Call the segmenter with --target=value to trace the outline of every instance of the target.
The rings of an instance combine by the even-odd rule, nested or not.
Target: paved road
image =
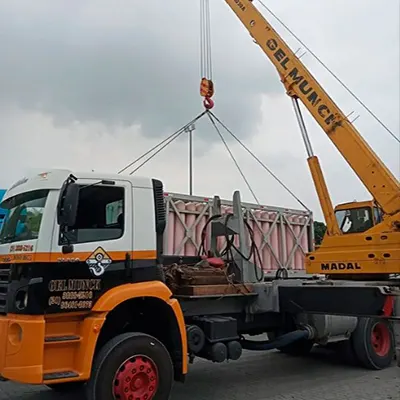
[[[186,383],[175,387],[172,400],[207,400],[211,399],[226,400],[241,400],[248,398],[256,400],[400,400],[400,368],[394,367],[379,372],[366,370],[344,365],[333,356],[325,351],[317,350],[310,356],[304,359],[297,359],[275,352],[265,353],[245,353],[240,361],[228,364],[216,365],[208,362],[200,361],[191,366],[191,370]],[[55,394],[46,388],[23,386],[7,382],[0,384],[0,400],[63,400],[71,399],[78,400],[76,396]]]

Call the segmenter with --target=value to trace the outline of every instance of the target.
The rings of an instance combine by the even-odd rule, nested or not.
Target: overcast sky
[[[0,187],[6,188],[30,169],[66,168],[115,172],[200,113],[202,109],[199,93],[199,0],[154,0],[148,1],[62,0],[0,0],[0,124],[2,144]],[[306,161],[306,155],[289,98],[285,94],[274,68],[223,0],[211,0],[214,79],[216,89],[214,113],[264,161],[320,218],[321,213]],[[265,0],[266,4],[374,111],[395,134],[399,137],[399,58],[399,0],[352,0],[307,0],[300,3],[296,0]],[[198,123],[195,135],[194,193],[202,196],[218,194],[229,199],[235,189],[240,189],[244,200],[255,202],[209,122],[205,120]],[[360,117],[355,124],[365,138],[397,177],[400,171],[400,145],[307,53],[302,59],[346,115],[353,110]],[[316,153],[320,158],[334,203],[370,198],[367,192],[330,141],[305,110],[306,121]],[[141,174],[162,178],[167,191],[188,193],[187,139],[183,138],[170,146],[141,170]],[[260,201],[265,204],[301,208],[289,195],[237,145],[230,141],[230,145]],[[272,17],[265,14],[294,51],[301,47]]]

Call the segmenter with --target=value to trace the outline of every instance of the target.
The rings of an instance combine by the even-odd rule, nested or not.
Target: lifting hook
[[[211,98],[207,97],[206,96],[203,102],[204,107],[208,110],[212,109],[214,106],[214,102]]]

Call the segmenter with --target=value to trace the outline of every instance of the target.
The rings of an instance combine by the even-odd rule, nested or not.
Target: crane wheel
[[[356,359],[360,365],[368,369],[377,370],[385,369],[391,365],[395,357],[395,338],[393,328],[389,321],[373,318],[360,318],[357,327],[353,333],[350,340]]]
[[[91,377],[87,385],[87,400],[131,399],[166,400],[170,398],[174,376],[173,365],[168,351],[160,341],[153,337],[143,333],[125,333],[115,337],[103,346],[96,356],[93,364]]]

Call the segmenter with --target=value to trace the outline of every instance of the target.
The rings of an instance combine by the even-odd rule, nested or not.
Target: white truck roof
[[[80,179],[95,180],[123,180],[131,182],[134,187],[152,188],[152,182],[151,178],[145,177],[133,176],[115,173],[111,174],[100,172],[87,171],[83,172],[64,169],[49,169],[42,172],[23,177],[16,182],[8,189],[3,198],[2,202],[18,194],[40,189],[60,189],[63,183],[67,178],[71,174],[78,178],[78,183]]]

